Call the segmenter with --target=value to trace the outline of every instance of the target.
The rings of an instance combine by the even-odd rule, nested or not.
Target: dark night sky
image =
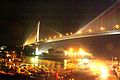
[[[74,32],[78,30],[78,29],[86,24],[97,16],[105,10],[110,6],[116,2],[118,0],[3,0],[1,1],[0,2],[0,45],[6,44],[9,45],[18,45],[23,44],[27,35],[36,27],[38,21],[40,20],[41,22],[41,27],[49,27],[54,29],[62,33],[71,32],[71,31]]]

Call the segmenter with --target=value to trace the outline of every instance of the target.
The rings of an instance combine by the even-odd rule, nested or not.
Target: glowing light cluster
[[[75,53],[73,48],[71,48],[67,51],[65,51],[65,56],[72,56],[70,57],[74,56]]]
[[[95,74],[99,75],[99,77],[103,80],[105,79],[106,80],[106,77],[107,79],[109,75],[109,71],[107,65],[104,65],[106,64],[101,61],[97,61],[92,63],[91,63],[90,67],[89,65],[91,71]]]
[[[100,67],[102,68],[99,70],[101,70],[101,74],[100,77],[106,79],[109,75],[108,68],[104,67]]]
[[[72,56],[70,57],[79,56],[83,57],[86,56],[91,56],[93,55],[87,52],[83,49],[81,48],[78,50],[74,50],[74,48],[69,48],[69,49],[65,51],[65,56]]]
[[[80,53],[78,55],[84,56],[89,55],[87,56],[91,56],[93,55],[89,53],[84,50],[85,49],[80,48],[78,53]]]

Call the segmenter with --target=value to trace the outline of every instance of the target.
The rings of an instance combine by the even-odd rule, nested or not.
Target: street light
[[[48,38],[45,38],[45,42],[47,39]]]
[[[66,33],[66,37],[67,36],[70,34]]]
[[[74,33],[70,32],[71,35]]]
[[[60,37],[62,37],[61,33],[59,36]]]
[[[78,34],[81,34],[82,32],[83,31],[78,31]]]
[[[56,38],[56,36],[53,37]]]
[[[103,30],[101,31],[105,30],[104,27],[100,27],[100,30]]]
[[[114,27],[118,29],[119,27],[119,25],[117,25]]]
[[[42,38],[40,41],[44,41]]]
[[[92,32],[92,29],[87,30],[90,32]]]
[[[51,37],[48,38],[51,39]]]

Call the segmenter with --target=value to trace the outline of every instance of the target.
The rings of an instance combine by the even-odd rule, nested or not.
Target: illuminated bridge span
[[[66,35],[63,35],[59,33],[54,31],[55,32],[55,36],[51,37],[48,37],[40,38],[40,35],[38,34],[39,32],[39,25],[40,25],[38,22],[38,31],[34,33],[38,35],[36,37],[36,35],[32,36],[34,35],[30,35],[33,37],[29,37],[27,41],[26,41],[24,45],[35,44],[35,43],[46,42],[51,42],[63,40],[70,39],[78,38],[87,37],[96,36],[107,35],[120,34],[120,0],[117,2],[102,13],[86,25],[75,33],[73,35],[72,31],[71,33],[66,33]]]

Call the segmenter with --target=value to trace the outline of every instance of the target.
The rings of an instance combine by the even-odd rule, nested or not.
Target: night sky
[[[36,26],[38,21],[40,20],[41,22],[41,27],[48,28],[48,27],[60,32],[64,34],[64,33],[69,32],[75,32],[80,28],[87,24],[87,23],[93,19],[109,7],[117,1],[118,0],[1,0],[0,3],[0,45],[21,45]]]

